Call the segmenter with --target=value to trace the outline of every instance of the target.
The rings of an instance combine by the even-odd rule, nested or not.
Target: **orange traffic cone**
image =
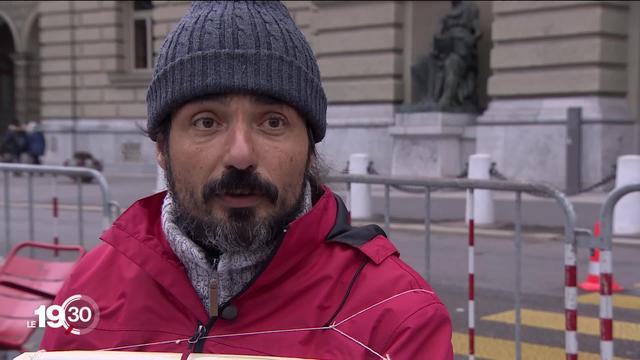
[[[590,258],[588,276],[579,286],[582,290],[596,292],[600,290],[600,252],[598,248],[592,249]],[[612,292],[619,292],[625,289],[621,286],[612,278]],[[600,221],[598,220],[594,225],[594,236],[599,238],[600,234]]]

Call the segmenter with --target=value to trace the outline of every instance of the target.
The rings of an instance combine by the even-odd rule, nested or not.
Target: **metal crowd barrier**
[[[515,351],[516,359],[521,359],[521,320],[522,236],[522,193],[553,198],[564,213],[565,247],[564,255],[565,269],[565,348],[567,360],[577,359],[578,348],[577,337],[577,273],[576,269],[577,245],[575,230],[576,216],[573,206],[564,194],[555,188],[542,184],[508,181],[432,178],[406,177],[392,177],[373,175],[330,175],[325,179],[325,183],[356,183],[384,185],[384,229],[389,234],[390,224],[390,186],[424,187],[425,199],[425,245],[426,279],[430,280],[431,235],[430,230],[431,192],[441,188],[466,190],[471,203],[468,210],[469,220],[468,224],[469,244],[468,262],[469,272],[468,332],[469,338],[469,359],[475,359],[475,295],[474,288],[475,262],[473,200],[473,192],[477,189],[515,192],[515,217],[514,221],[516,262],[514,303],[515,313]]]
[[[118,204],[111,200],[110,189],[105,177],[99,172],[91,168],[17,164],[9,163],[0,163],[0,170],[3,174],[3,189],[5,244],[7,254],[11,246],[11,193],[10,189],[11,173],[17,173],[26,175],[27,197],[28,233],[30,240],[35,240],[34,195],[34,175],[41,175],[51,177],[52,209],[54,222],[52,230],[54,243],[58,243],[58,176],[70,176],[77,184],[78,244],[84,247],[84,227],[83,180],[95,181],[101,191],[101,201],[102,223],[103,229],[107,229],[111,224],[120,211]]]
[[[633,184],[620,187],[614,190],[608,195],[603,204],[600,212],[601,228],[601,237],[598,239],[600,251],[600,345],[601,359],[606,360],[613,359],[614,348],[613,343],[613,315],[612,292],[613,279],[612,272],[612,245],[613,223],[613,214],[616,203],[626,194],[640,191],[640,184]]]

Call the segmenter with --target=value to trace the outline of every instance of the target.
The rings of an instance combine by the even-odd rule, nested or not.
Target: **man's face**
[[[243,246],[247,248],[259,237],[271,236],[265,233],[265,228],[284,225],[300,210],[305,174],[309,159],[309,142],[305,122],[294,108],[269,98],[242,94],[229,94],[194,100],[180,107],[173,115],[168,139],[158,139],[158,162],[167,174],[168,185],[176,203],[178,221],[190,224],[178,224],[193,237],[236,237],[230,247]],[[206,240],[192,239],[207,248]],[[257,239],[264,242],[269,239]]]

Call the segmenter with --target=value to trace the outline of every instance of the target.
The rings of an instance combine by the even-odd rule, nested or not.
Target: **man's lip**
[[[257,194],[243,195],[235,195],[223,194],[219,196],[219,198],[224,206],[229,207],[249,207],[254,206],[263,199],[263,196]]]

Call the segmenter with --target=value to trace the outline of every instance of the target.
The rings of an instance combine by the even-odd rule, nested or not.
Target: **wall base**
[[[529,181],[546,182],[561,189],[566,189],[567,119],[567,110],[571,107],[581,107],[583,119],[582,130],[582,154],[581,187],[585,188],[599,181],[612,173],[617,157],[632,152],[634,122],[625,99],[608,97],[591,96],[586,97],[504,100],[493,100],[487,110],[477,121],[477,152],[490,154],[500,172],[509,178],[516,178]]]

